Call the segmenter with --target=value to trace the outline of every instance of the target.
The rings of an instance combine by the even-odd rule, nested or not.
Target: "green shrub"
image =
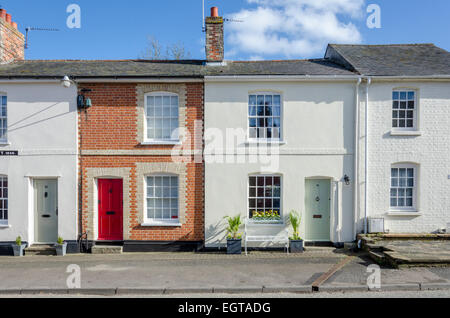
[[[289,215],[289,221],[293,229],[293,235],[290,239],[294,241],[297,241],[302,240],[299,233],[299,229],[301,222],[301,218],[302,218],[300,214],[294,210],[292,210]]]
[[[239,215],[235,216],[237,217],[230,217],[228,216],[224,218],[228,221],[228,226],[226,230],[228,234],[228,239],[234,239],[234,240],[243,238],[241,237],[243,236],[237,232],[239,232],[239,228],[242,224],[241,216]]]

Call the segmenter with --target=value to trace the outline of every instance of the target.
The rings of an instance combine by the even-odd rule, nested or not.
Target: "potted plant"
[[[289,215],[289,220],[291,225],[293,229],[293,235],[289,238],[290,240],[289,244],[291,253],[303,253],[304,251],[304,242],[302,238],[300,237],[299,233],[299,229],[301,221],[301,216],[298,212],[294,211],[291,211]]]
[[[239,227],[240,227],[242,223],[241,216],[239,215],[235,217],[225,217],[225,220],[226,218],[228,222],[227,233],[228,233],[227,240],[227,254],[234,254],[234,255],[243,253],[242,252],[242,234],[239,234]]]
[[[67,242],[64,242],[63,238],[62,237],[58,237],[57,244],[55,245],[57,256],[64,256],[66,255],[67,247]]]
[[[12,247],[13,249],[14,256],[24,256],[24,251],[27,245],[22,243],[22,239],[19,235],[16,239],[15,244],[14,243]]]
[[[252,220],[257,222],[274,223],[278,223],[282,221],[279,211],[269,210],[271,211],[263,211],[259,212],[257,211],[253,211],[252,216]]]

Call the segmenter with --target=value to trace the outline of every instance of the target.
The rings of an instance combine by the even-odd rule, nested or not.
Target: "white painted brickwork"
[[[450,82],[437,82],[407,83],[387,83],[373,82],[370,88],[369,133],[369,217],[384,217],[387,230],[393,233],[428,233],[446,228],[446,224],[450,222],[450,158]],[[390,174],[391,164],[405,162],[417,164],[419,169],[418,184],[418,200],[417,204],[418,216],[394,216],[386,214],[390,211]],[[392,91],[398,88],[416,89],[418,93],[419,109],[418,129],[422,136],[391,136],[392,114]],[[360,221],[364,215],[364,203],[361,199]],[[361,119],[364,124],[364,103],[361,103]],[[361,162],[364,163],[364,148],[361,147]],[[364,84],[360,94],[364,98]],[[362,176],[361,180],[363,185],[363,171],[361,168]],[[358,222],[361,230],[363,222]],[[360,144],[364,146],[364,137]]]

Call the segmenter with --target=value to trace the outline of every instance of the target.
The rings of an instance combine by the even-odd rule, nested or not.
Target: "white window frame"
[[[250,216],[250,191],[250,178],[253,177],[279,177],[280,179],[280,214],[281,220],[279,221],[267,221],[268,223],[272,223],[276,225],[279,225],[284,224],[283,203],[283,176],[279,174],[269,174],[255,173],[253,174],[249,174],[247,177],[247,203],[246,218],[248,218],[250,222],[256,223],[264,223],[264,221],[256,221],[251,217]],[[258,196],[255,197],[258,198]],[[272,198],[273,200],[273,195]]]
[[[409,88],[397,88],[392,90],[391,103],[391,128],[393,132],[413,132],[418,131],[419,101],[418,95],[419,93],[417,89]],[[412,111],[408,107],[409,100],[408,96],[410,92],[414,93],[414,100],[413,119],[413,127],[407,127],[407,117],[405,117],[405,127],[394,127],[393,121],[396,120],[401,117],[394,118],[394,111],[406,111],[404,112]],[[400,103],[401,99],[401,93],[406,93],[406,109],[401,109]],[[399,108],[397,109],[394,108],[394,102],[399,100]],[[393,97],[394,93],[399,93],[399,99],[395,100]]]
[[[5,145],[8,141],[8,113],[7,115],[8,108],[8,104],[7,95],[5,94],[0,94],[0,133],[3,129],[4,126],[5,131],[4,129],[3,139],[1,133],[0,134],[0,143]],[[4,98],[6,102],[4,106],[3,102]],[[3,116],[3,109],[4,108],[5,113]]]
[[[180,206],[181,202],[180,189],[180,176],[176,174],[149,174],[144,176],[144,222],[143,226],[181,226],[180,215]],[[148,217],[148,205],[147,200],[149,199],[148,194],[148,177],[177,177],[178,181],[177,198],[178,202],[177,211],[177,219],[156,219]]]
[[[391,212],[418,212],[417,201],[418,190],[419,172],[419,166],[415,164],[409,163],[399,163],[395,164],[392,164],[390,168],[389,179],[389,206]],[[405,206],[401,207],[397,206],[392,206],[391,200],[393,198],[391,191],[395,189],[406,189],[411,187],[407,185],[401,188],[398,184],[396,187],[392,185],[393,177],[392,173],[392,169],[414,169],[414,181],[412,199],[413,199],[412,206]],[[398,194],[394,197],[398,198]],[[408,180],[408,175],[406,177]],[[405,196],[406,198],[406,193]]]
[[[284,104],[283,99],[283,95],[281,92],[271,91],[255,91],[253,92],[249,92],[247,98],[247,137],[250,143],[256,143],[265,143],[263,142],[272,143],[283,142],[283,108]],[[250,111],[250,96],[254,96],[258,97],[258,95],[271,96],[280,96],[280,112],[279,116],[271,116],[274,117],[279,117],[280,122],[279,133],[279,138],[265,138],[251,137],[250,130],[255,127],[250,127],[250,119],[255,117],[257,121],[261,117],[266,117],[264,116],[257,116],[257,100],[256,103],[256,114],[251,116]],[[267,130],[267,127],[263,128]]]
[[[151,144],[179,144],[180,142],[179,129],[180,131],[180,98],[178,94],[170,92],[164,92],[154,92],[148,93],[144,95],[144,111],[145,115],[144,122],[144,143]],[[171,138],[174,136],[174,132],[173,130],[170,138],[149,138],[148,129],[151,127],[148,127],[148,120],[152,117],[148,115],[148,97],[177,97],[178,103],[177,110],[177,129],[175,130],[175,138]],[[162,119],[166,117],[170,119],[174,119],[171,114],[170,116],[163,116],[163,113],[160,118]],[[155,115],[153,115],[153,119],[155,119]]]
[[[9,204],[8,200],[9,192],[9,183],[8,176],[4,175],[0,175],[0,190],[2,193],[0,196],[0,200],[3,202],[3,207],[0,211],[1,213],[2,211],[1,215],[3,218],[3,214],[6,210],[8,217],[4,219],[0,219],[0,226],[6,226],[8,225],[9,215]],[[6,179],[8,185],[6,186],[7,193],[6,197],[3,197],[3,193],[4,189],[3,184],[4,179]],[[5,208],[5,201],[6,203],[7,208]]]

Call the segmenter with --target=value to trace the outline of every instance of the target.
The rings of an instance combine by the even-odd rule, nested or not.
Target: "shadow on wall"
[[[10,132],[16,131],[25,128],[44,122],[53,119],[67,115],[74,111],[74,110],[71,109],[67,112],[62,113],[53,115],[49,117],[24,124],[22,126],[16,127],[20,124],[25,122],[41,114],[43,114],[56,106],[62,104],[60,103],[56,103],[52,105],[50,105],[50,106],[40,110],[16,122],[9,125],[8,130]]]
[[[218,222],[217,222],[213,225],[209,225],[205,230],[205,244],[209,246],[220,246],[225,244],[226,236],[227,235],[226,230],[226,223],[222,221]]]

